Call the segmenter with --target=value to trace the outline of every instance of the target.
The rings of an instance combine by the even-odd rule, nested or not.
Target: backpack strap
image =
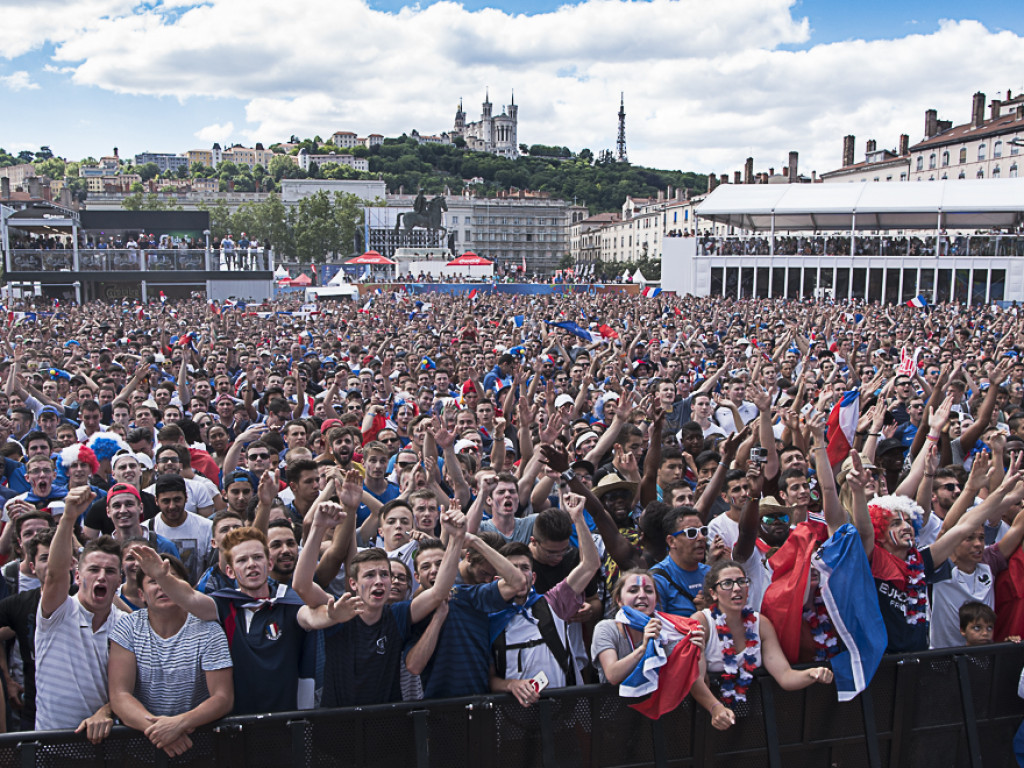
[[[660,575],[664,577],[674,589],[690,600],[690,602],[696,605],[696,598],[690,591],[675,581],[664,568],[663,568],[656,566],[648,570],[653,575]]]
[[[575,669],[566,643],[560,636],[548,601],[542,598],[533,604],[531,611],[538,622],[538,628],[542,638],[562,670],[565,676],[567,685],[577,685]]]

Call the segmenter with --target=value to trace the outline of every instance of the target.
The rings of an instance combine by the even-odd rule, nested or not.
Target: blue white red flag
[[[834,407],[827,420],[828,432],[827,452],[829,460],[832,465],[840,464],[848,455],[854,443],[857,424],[859,417],[859,393],[856,389],[844,393],[841,399]]]
[[[859,533],[851,524],[847,523],[838,528],[835,532],[813,555],[812,564],[819,572],[821,594],[833,626],[847,649],[830,659],[840,701],[849,701],[867,688],[886,649],[887,633],[878,604],[875,584]]]
[[[649,286],[642,289],[641,293],[644,297],[651,298],[657,297],[661,293],[661,289],[656,287]]]
[[[569,332],[586,341],[591,343],[601,341],[602,337],[599,333],[593,333],[588,330],[583,328],[576,323],[571,321],[553,322],[549,321],[549,325],[561,328]]]
[[[689,692],[699,673],[698,669],[701,650],[690,642],[691,631],[700,624],[695,619],[659,612],[650,617],[625,605],[617,613],[615,620],[641,632],[651,618],[659,618],[663,625],[658,641],[649,641],[642,659],[630,674],[620,685],[619,692],[621,696],[632,698],[650,695],[645,701],[629,706],[651,719],[657,719],[678,707]],[[664,646],[675,642],[671,654],[666,654]]]
[[[928,305],[928,303],[924,297],[919,295],[911,299],[906,302],[907,306],[915,308],[926,308]]]

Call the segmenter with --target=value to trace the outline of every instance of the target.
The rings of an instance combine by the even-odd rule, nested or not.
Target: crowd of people
[[[544,690],[601,681],[635,697],[645,671],[680,653],[692,675],[660,681],[671,704],[690,694],[720,730],[743,718],[753,673],[762,666],[784,689],[833,684],[842,699],[863,691],[882,654],[1017,640],[1024,629],[1024,336],[1016,307],[886,307],[815,302],[574,293],[545,296],[410,294],[397,291],[365,304],[218,306],[202,302],[33,308],[35,323],[10,324],[0,335],[0,451],[3,455],[0,628],[6,728],[13,730],[75,729],[99,743],[118,719],[173,757],[190,749],[193,730],[223,716],[505,692],[529,708]]]

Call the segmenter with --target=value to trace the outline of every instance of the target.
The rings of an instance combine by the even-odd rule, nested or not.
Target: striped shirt
[[[191,710],[210,697],[206,682],[205,672],[233,667],[225,633],[218,623],[201,620],[190,614],[178,632],[170,637],[163,638],[153,631],[148,620],[148,610],[144,608],[134,613],[123,616],[111,632],[110,640],[134,654],[137,666],[136,682],[133,695],[154,716],[174,716]]]
[[[107,670],[109,633],[120,618],[126,614],[112,605],[108,618],[96,633],[92,629],[93,614],[87,610],[76,597],[71,596],[48,618],[43,617],[41,609],[37,612],[35,642],[37,704],[35,730],[74,729],[108,702]]]

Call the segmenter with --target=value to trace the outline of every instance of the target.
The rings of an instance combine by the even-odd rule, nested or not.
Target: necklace
[[[928,599],[925,582],[925,568],[919,550],[915,547],[911,547],[906,560],[908,575],[906,587],[906,610],[905,614],[907,623],[913,625],[922,623],[927,620]]]
[[[737,702],[746,702],[746,695],[753,678],[753,672],[758,666],[759,637],[755,630],[756,618],[753,609],[744,608],[742,614],[746,644],[741,660],[736,648],[734,639],[725,616],[716,605],[712,610],[712,616],[719,641],[722,647],[723,671],[720,680],[720,689],[723,702],[730,709]]]
[[[827,610],[819,589],[816,589],[812,607],[803,611],[803,619],[810,627],[815,648],[815,661],[824,661],[838,654],[841,650],[836,631],[828,615]]]

